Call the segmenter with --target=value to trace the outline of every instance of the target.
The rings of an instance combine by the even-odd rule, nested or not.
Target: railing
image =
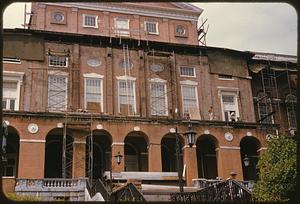
[[[95,196],[98,192],[101,194],[105,201],[109,201],[110,199],[110,194],[107,190],[103,183],[102,183],[101,179],[96,179],[98,180],[95,180],[93,185],[90,185],[87,180],[87,188],[89,192],[91,198]]]
[[[205,179],[199,178],[201,179],[193,179],[194,185],[196,187],[201,188],[205,188],[221,182],[222,182],[222,180],[212,179]],[[246,181],[236,181],[238,182],[245,186],[245,187],[249,189],[248,190],[252,191],[254,183],[256,182],[252,180],[248,180]]]
[[[136,201],[143,202],[147,201],[145,199],[138,189],[131,183],[129,183],[116,190],[111,194],[110,201]]]
[[[251,193],[245,186],[234,180],[226,180],[228,181],[224,181],[217,183],[215,183],[210,186],[196,192],[188,193],[189,192],[183,193],[175,193],[171,194],[171,201],[191,202],[194,201],[200,202],[221,201],[250,201],[252,200]]]
[[[71,187],[78,186],[78,181],[80,180],[74,179],[58,179],[60,180],[56,179],[43,179],[42,187],[51,187],[55,188],[56,187]]]

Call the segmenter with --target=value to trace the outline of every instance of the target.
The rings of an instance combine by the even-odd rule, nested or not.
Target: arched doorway
[[[177,146],[176,141],[176,136],[173,134],[168,134],[164,136],[161,141],[161,151],[162,171],[165,172],[177,172],[177,167],[178,167],[177,163],[176,146]],[[181,164],[183,164],[182,149],[184,142],[184,141],[181,136],[179,140],[180,147],[179,145],[179,147]]]
[[[148,143],[148,139],[146,135],[144,133],[140,132],[131,132],[126,136],[125,141],[124,151],[125,155],[125,171],[148,171],[148,147],[147,149]]]
[[[89,134],[86,138],[86,177],[89,177],[92,173],[92,178],[95,179],[102,178],[105,171],[109,171],[111,168],[111,149],[112,139],[111,135],[107,132],[103,130],[96,130],[94,131],[93,132],[93,151],[92,149],[93,154],[90,153],[91,149],[89,148],[90,144],[90,140],[91,136]],[[89,155],[93,156],[92,157],[93,165],[92,171],[90,168],[91,164],[89,164]]]
[[[48,133],[46,137],[45,154],[44,178],[62,178],[63,176],[62,162],[63,150],[63,129],[59,128],[55,128]],[[70,135],[70,133],[67,133],[66,142],[66,178],[72,178],[72,172],[73,152],[73,139]]]
[[[216,139],[216,138],[211,135],[202,135],[197,139],[196,144],[197,157],[198,169],[198,178],[214,179],[218,176],[217,165],[216,148],[218,143]]]
[[[241,162],[242,162],[243,176],[244,180],[257,180],[258,178],[258,172],[256,167],[259,159],[259,155],[258,151],[261,146],[259,140],[252,136],[251,137],[247,136],[241,140],[240,144]],[[244,158],[247,157],[249,158],[249,165],[245,167]]]
[[[10,126],[9,125],[7,129],[8,131],[8,135],[6,139],[6,146],[5,148],[6,154],[4,155],[6,159],[6,161],[3,165],[3,176],[12,176],[17,177],[18,173],[18,169],[19,153],[19,144],[20,140],[19,135],[16,129]]]

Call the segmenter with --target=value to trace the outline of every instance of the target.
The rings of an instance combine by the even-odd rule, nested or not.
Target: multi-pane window
[[[125,35],[125,36],[129,35],[129,19],[115,18],[115,28],[116,34],[121,35]]]
[[[164,83],[151,83],[150,86],[150,99],[151,115],[166,115],[168,114],[167,105],[167,99],[166,84]]]
[[[7,82],[3,82],[3,91],[2,106],[4,110],[15,110],[17,109],[16,104],[17,106],[16,101],[18,97],[17,95],[18,82],[14,81],[5,81]]]
[[[231,94],[227,93],[229,94],[222,94],[221,101],[222,99],[223,119],[226,121],[237,121],[237,120],[239,116],[237,100],[237,98],[236,94]]]
[[[147,32],[147,33],[152,34],[159,34],[158,29],[158,23],[156,22],[152,22],[146,21],[145,24],[145,28]]]
[[[67,56],[61,56],[53,55],[49,55],[49,66],[60,67],[68,67],[68,60]]]
[[[88,108],[92,105],[89,104],[96,104],[98,109],[100,107],[103,112],[102,102],[103,100],[102,91],[102,79],[92,78],[85,78],[85,109],[90,109]]]
[[[259,93],[257,98],[258,102],[257,101],[258,111],[259,119],[260,123],[264,123],[271,124],[274,122],[272,112],[272,105],[271,100],[268,96],[263,93]]]
[[[296,96],[292,95],[288,95],[286,98],[285,102],[286,104],[287,114],[288,118],[289,128],[294,129],[298,128],[297,127],[296,114],[296,108],[297,100]]]
[[[119,112],[122,113],[129,115],[135,114],[136,112],[136,107],[135,88],[135,82],[132,80],[119,80],[118,83],[118,93],[119,99],[118,97],[119,107]]]
[[[50,75],[48,79],[48,106],[49,110],[65,110],[67,105],[67,78],[66,76],[62,76]]]
[[[189,110],[194,108],[198,108],[197,88],[196,86],[186,85],[182,85],[182,95],[183,109],[183,113],[185,114],[189,114]]]
[[[195,72],[195,68],[193,67],[180,67],[180,74],[181,76],[194,77],[196,76]]]
[[[92,15],[88,15],[84,14],[83,17],[83,26],[86,27],[90,27],[97,28],[98,26],[97,22],[98,16]]]

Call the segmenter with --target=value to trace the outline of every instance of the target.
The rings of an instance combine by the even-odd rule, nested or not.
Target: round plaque
[[[88,59],[86,63],[90,66],[93,67],[97,67],[101,65],[102,64],[100,60],[96,59]]]
[[[162,64],[152,64],[150,68],[152,70],[150,71],[156,72],[160,72],[164,70],[164,68]]]
[[[37,133],[39,129],[37,124],[32,123],[28,125],[28,130],[29,132],[35,134],[33,133]]]
[[[227,134],[226,132],[224,136],[227,141],[232,141],[233,139],[233,135],[229,132],[227,132]]]
[[[63,13],[59,12],[55,12],[54,14],[53,12],[53,17],[54,21],[58,22],[62,22],[64,20],[64,16]]]

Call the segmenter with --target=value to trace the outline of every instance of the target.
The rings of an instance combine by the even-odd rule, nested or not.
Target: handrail
[[[129,183],[124,186],[123,186],[112,192],[111,196],[111,200],[109,201],[135,201],[144,202],[146,201],[141,192],[136,188],[134,184],[130,183]]]
[[[90,184],[87,180],[87,189],[89,193],[91,198],[95,196],[98,192],[101,194],[105,201],[109,201],[110,199],[110,195],[106,188],[101,180],[102,179],[99,179],[95,180],[94,184]]]

